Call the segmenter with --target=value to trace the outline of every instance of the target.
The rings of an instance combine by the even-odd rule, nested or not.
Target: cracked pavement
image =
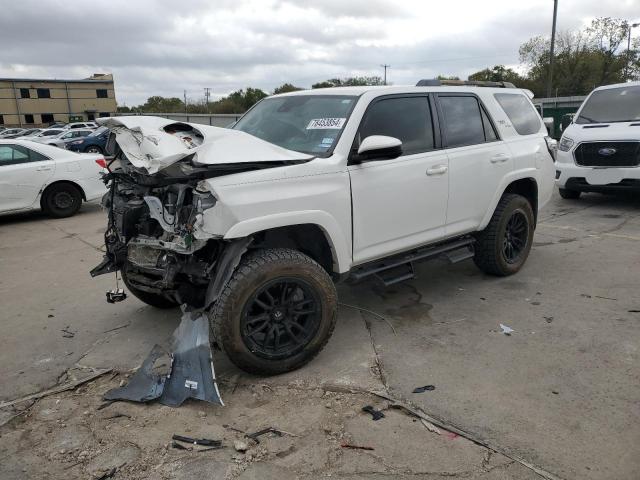
[[[0,217],[0,317],[3,324],[0,402],[16,399],[87,375],[101,367],[115,370],[79,388],[0,409],[0,478],[96,478],[115,467],[115,478],[208,478],[273,479],[332,477],[356,479],[419,478],[523,479],[548,478],[610,479],[633,478],[640,469],[640,393],[638,348],[640,332],[640,200],[592,194],[575,201],[554,198],[540,216],[531,256],[521,273],[505,279],[483,276],[470,261],[452,265],[439,260],[419,265],[417,279],[385,289],[373,282],[338,287],[341,304],[337,328],[326,349],[312,362],[296,372],[264,379],[241,372],[217,351],[215,364],[225,408],[190,401],[179,409],[119,402],[99,410],[103,392],[122,383],[156,343],[166,344],[179,320],[179,312],[155,310],[132,297],[120,304],[106,305],[104,293],[114,282],[110,275],[91,279],[87,271],[100,260],[104,214],[97,205],[85,205],[77,217],[54,221],[37,214]],[[206,453],[168,448],[173,434],[222,439],[227,448]],[[233,449],[233,441],[244,437],[234,429],[251,432],[272,426],[292,434],[265,438],[242,455]],[[417,418],[370,391],[378,391],[407,404],[440,426],[440,434],[433,433]],[[360,409],[368,404],[384,411],[385,418],[375,422]],[[414,387],[432,384],[436,390],[413,394]],[[509,337],[500,332],[500,322],[515,330]],[[373,448],[369,450],[343,448],[342,443]]]

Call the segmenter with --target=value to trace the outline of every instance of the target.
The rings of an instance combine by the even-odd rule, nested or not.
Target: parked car
[[[60,149],[53,146],[40,144],[27,140],[15,139],[13,140],[0,140],[0,214],[5,214],[40,209],[50,216],[58,218],[71,216],[79,210],[82,202],[99,198],[107,191],[100,177],[100,173],[106,164],[103,158],[97,155],[79,154]]]
[[[37,142],[46,142],[50,138],[54,137],[68,131],[60,128],[46,128],[48,129],[43,129],[39,132],[29,137],[29,141],[30,140]]]
[[[561,197],[568,199],[576,199],[584,192],[640,192],[640,82],[630,82],[600,87],[591,92],[576,113],[572,123],[566,127],[559,142],[556,169],[556,181]]]
[[[94,130],[88,129],[73,129],[71,130],[65,130],[57,135],[53,136],[43,137],[41,141],[43,144],[53,145],[60,148],[66,148],[67,143],[76,140],[83,138],[89,135],[94,132]]]
[[[67,129],[76,129],[80,128],[85,129],[87,128],[94,129],[98,128],[98,125],[94,122],[72,122],[74,123],[69,123],[63,126],[62,128]]]
[[[14,137],[17,138],[28,139],[29,137],[33,137],[37,135],[44,130],[40,128],[34,128],[32,129],[28,129],[23,132],[22,133],[19,137]]]
[[[49,125],[49,128],[61,128],[66,126],[68,124],[65,122],[57,121]]]
[[[73,141],[66,142],[66,148],[73,151],[80,152],[104,154],[107,140],[109,136],[109,130],[105,127],[100,127],[84,138],[72,140]]]
[[[253,373],[276,374],[298,368],[314,357],[328,341],[336,323],[337,297],[334,281],[376,278],[387,286],[414,277],[414,262],[447,254],[452,262],[473,258],[480,270],[499,277],[516,273],[524,264],[531,248],[538,212],[550,199],[554,186],[554,144],[530,99],[532,93],[514,88],[444,86],[438,81],[424,81],[413,87],[347,87],[294,92],[267,98],[254,105],[230,130],[154,117],[114,117],[97,120],[112,129],[106,152],[115,155],[109,178],[111,191],[103,203],[110,210],[105,239],[107,253],[103,262],[91,271],[93,276],[120,270],[128,289],[145,303],[164,308],[184,304],[209,313],[215,340],[238,367]]]
[[[12,128],[4,131],[0,133],[0,139],[5,138],[14,138],[19,136],[26,132],[26,129],[20,128]]]

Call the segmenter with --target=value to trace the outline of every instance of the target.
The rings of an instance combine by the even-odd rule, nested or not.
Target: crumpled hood
[[[283,148],[265,141],[241,131],[192,123],[181,122],[154,116],[123,116],[96,119],[97,123],[107,127],[116,134],[116,141],[123,152],[135,167],[145,169],[147,173],[152,174],[186,157],[193,155],[192,163],[203,165],[230,164],[264,162],[305,162],[315,157]]]

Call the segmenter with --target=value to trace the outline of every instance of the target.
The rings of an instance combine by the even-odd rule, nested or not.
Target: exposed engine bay
[[[217,200],[208,187],[206,179],[247,171],[281,166],[307,161],[307,159],[292,160],[286,157],[282,159],[223,163],[214,163],[208,160],[214,152],[211,145],[232,131],[213,127],[205,127],[214,130],[213,140],[206,143],[206,132],[191,125],[153,117],[146,118],[154,126],[152,134],[149,129],[124,125],[113,117],[105,122],[113,131],[107,147],[114,156],[103,179],[110,189],[101,202],[109,213],[105,238],[106,254],[103,262],[91,271],[91,276],[120,271],[128,288],[160,297],[176,305],[185,304],[193,310],[209,306],[215,297],[215,292],[207,293],[216,277],[222,252],[234,243],[216,238],[202,230],[204,211],[215,207]],[[231,132],[232,137],[249,137],[248,143],[263,142],[242,132]]]

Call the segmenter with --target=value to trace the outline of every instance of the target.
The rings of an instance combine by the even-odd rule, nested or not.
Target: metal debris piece
[[[437,434],[441,435],[441,431],[432,423],[428,421],[423,418],[420,418],[421,423],[430,431]]]
[[[152,350],[141,366],[133,376],[128,384],[122,387],[112,389],[105,393],[104,400],[126,400],[138,402],[147,402],[158,398],[162,395],[166,379],[166,376],[153,372],[154,363],[161,357],[166,354],[165,350],[159,345],[154,345]]]
[[[154,363],[167,352],[157,344],[126,386],[109,390],[104,396],[104,400],[126,400],[138,402],[146,402],[157,399],[164,405],[179,407],[188,397],[223,405],[215,379],[209,336],[209,324],[207,316],[201,312],[184,312],[180,324],[173,334],[172,352],[166,363],[170,363],[168,373],[158,373],[153,371]]]
[[[175,407],[179,406],[188,398],[192,398],[218,404],[224,406],[216,383],[209,337],[209,320],[203,312],[184,312],[180,324],[173,334],[172,359],[171,372],[165,383],[160,402],[165,405]]]
[[[373,406],[367,405],[362,408],[362,411],[366,412],[372,415],[372,419],[375,421],[385,417],[384,413],[375,409]]]
[[[372,451],[375,449],[372,447],[364,446],[342,443],[341,446],[343,448],[353,449],[364,450]]]
[[[423,393],[427,391],[431,391],[435,390],[435,386],[433,385],[426,385],[424,386],[415,388],[412,393]]]
[[[552,322],[554,318],[553,316],[545,316],[543,317],[547,323],[552,323]]]
[[[172,440],[191,444],[196,445],[217,448],[222,448],[222,440],[216,440],[204,438],[199,439],[180,435],[175,434],[172,436]]]
[[[506,325],[500,324],[500,328],[502,329],[502,333],[508,336],[510,336],[513,331],[514,333],[514,330]]]
[[[248,438],[252,439],[255,443],[259,444],[260,442],[257,437],[270,433],[280,437],[284,432],[281,431],[272,427],[269,427],[262,430],[255,432],[254,433],[245,435],[246,438]]]

